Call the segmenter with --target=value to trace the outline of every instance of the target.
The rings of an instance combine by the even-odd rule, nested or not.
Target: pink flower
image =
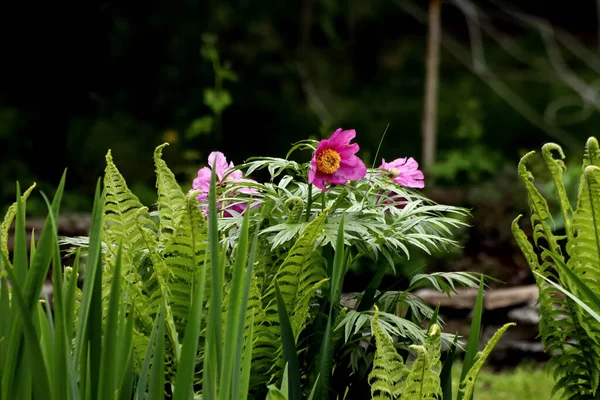
[[[350,144],[350,142],[356,135],[355,130],[343,130],[339,127],[329,139],[325,139],[320,141],[312,157],[310,169],[308,173],[308,182],[325,191],[325,183],[336,184],[345,184],[349,181],[362,179],[366,174],[366,166],[355,154],[359,149],[358,143]]]
[[[406,187],[419,188],[424,188],[424,173],[418,169],[418,163],[411,157],[409,158],[399,158],[387,163],[382,158],[382,166],[378,167],[389,171],[390,176],[396,184]]]
[[[208,158],[209,167],[203,167],[198,172],[198,176],[193,181],[192,190],[198,190],[202,192],[196,197],[200,203],[204,203],[201,207],[202,211],[206,214],[208,209],[207,203],[212,171],[211,169],[214,165],[217,185],[224,186],[229,183],[240,184],[246,182],[257,183],[249,179],[244,179],[241,170],[230,171],[235,167],[232,162],[228,163],[225,156],[220,152],[211,152]],[[247,207],[246,201],[240,201],[238,202],[217,202],[217,209],[225,209],[224,216],[231,217],[231,213],[226,210],[231,210],[241,214],[244,212]],[[252,194],[257,193],[256,189],[246,186],[241,185],[231,194],[226,197],[234,197],[237,193]]]

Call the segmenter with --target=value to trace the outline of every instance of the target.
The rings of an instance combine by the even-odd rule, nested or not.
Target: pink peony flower
[[[242,170],[229,171],[235,167],[232,162],[228,163],[223,153],[219,152],[211,152],[208,158],[209,167],[203,167],[198,172],[198,176],[193,181],[192,190],[198,190],[202,192],[196,197],[200,203],[204,203],[201,207],[202,211],[206,214],[208,209],[207,203],[212,171],[211,169],[214,165],[216,176],[216,184],[223,186],[227,183],[243,184],[234,190],[234,193],[227,197],[234,197],[236,193],[252,194],[257,193],[257,190],[243,185],[244,182],[249,182],[256,183],[255,181],[243,178]],[[226,210],[231,210],[241,214],[246,210],[248,204],[244,201],[225,203],[224,202],[217,202],[217,208],[225,210],[224,217],[231,217],[232,214]]]
[[[419,188],[424,188],[424,173],[418,169],[418,163],[411,157],[409,158],[399,158],[388,163],[383,159],[380,168],[387,170],[390,176],[396,184],[406,187]]]
[[[339,127],[329,139],[325,139],[320,141],[312,157],[310,169],[308,173],[308,182],[325,191],[325,183],[336,184],[345,184],[349,181],[362,179],[366,174],[366,166],[355,154],[359,149],[358,143],[350,144],[350,142],[356,135],[355,130],[343,130]]]

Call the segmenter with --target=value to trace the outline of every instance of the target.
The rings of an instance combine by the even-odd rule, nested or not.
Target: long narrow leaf
[[[164,399],[165,371],[165,318],[166,308],[164,298],[163,300],[159,314],[159,321],[152,363],[150,374],[150,378],[149,399],[156,400],[160,400]]]
[[[241,360],[242,342],[238,340],[239,337],[238,332],[243,326],[245,320],[246,308],[242,308],[244,301],[243,297],[245,293],[244,279],[247,260],[248,246],[249,212],[246,212],[244,216],[237,248],[230,289],[225,332],[224,353],[221,365],[219,389],[219,400],[228,400],[232,398],[237,398],[238,394],[236,393],[232,395],[232,383],[238,379],[240,370],[234,370],[235,363],[239,366],[240,362],[235,360]]]
[[[473,312],[473,315],[466,347],[466,352],[464,358],[460,381],[462,382],[469,371],[475,362],[476,355],[479,350],[479,342],[481,330],[481,325],[483,309],[484,280],[481,276],[480,284]],[[457,396],[457,400],[463,400],[463,393],[459,392]]]
[[[205,349],[203,376],[203,392],[206,397],[214,400],[217,396],[218,374],[221,370],[222,350],[223,343],[222,338],[221,306],[222,302],[223,272],[220,268],[221,264],[219,260],[219,238],[216,193],[216,161],[212,168],[212,172],[208,198],[209,202],[208,225],[208,237],[210,257],[211,273],[211,293],[209,305],[207,324],[207,337]]]
[[[121,297],[121,279],[122,257],[122,245],[120,244],[117,250],[117,255],[114,266],[108,305],[102,348],[99,384],[100,382],[98,399],[114,400],[116,389],[116,380],[117,358],[116,352],[118,336],[122,333],[118,331],[118,326],[119,312]]]
[[[100,179],[98,179],[96,189],[92,212],[92,219],[89,237],[89,244],[83,288],[82,299],[79,309],[77,332],[75,339],[74,362],[79,363],[80,379],[80,391],[85,395],[87,385],[89,380],[91,387],[90,391],[95,395],[97,387],[97,374],[94,378],[94,373],[98,373],[99,361],[98,354],[94,354],[93,360],[88,360],[87,354],[92,351],[90,347],[90,339],[99,333],[93,333],[94,329],[101,329],[101,315],[97,315],[98,311],[98,303],[102,300],[97,296],[101,296],[101,235],[103,210],[104,206],[100,189]],[[97,367],[93,367],[94,361],[98,362]]]
[[[254,262],[257,249],[259,229],[257,228],[254,234],[251,250],[248,256],[244,286],[238,319],[236,339],[237,350],[236,351],[232,370],[241,375],[233,380],[232,387],[231,398],[236,399],[239,397],[246,398],[249,385],[250,371],[250,367],[253,345],[253,326],[254,314],[252,310],[251,324],[247,336],[246,348],[243,351],[244,337],[244,330],[249,300],[250,289],[253,273]],[[244,360],[244,364],[242,367],[242,360]]]
[[[452,385],[452,368],[454,361],[455,357],[458,338],[458,334],[455,334],[454,339],[448,351],[441,370],[440,375],[440,383],[442,388],[443,400],[453,400]]]
[[[194,368],[196,364],[196,357],[198,350],[198,342],[201,329],[202,315],[202,306],[204,301],[206,277],[206,259],[202,267],[199,272],[199,278],[194,280],[194,289],[191,306],[189,311],[182,348],[180,361],[175,378],[175,388],[173,396],[173,400],[186,400],[193,396],[193,378]],[[207,400],[212,397],[206,396]]]
[[[36,333],[33,323],[33,315],[25,302],[19,282],[11,269],[7,268],[7,272],[12,283],[12,295],[15,300],[20,313],[22,314],[23,328],[27,349],[26,353],[29,359],[29,371],[27,371],[35,381],[33,388],[36,398],[43,399],[41,398],[53,399],[52,393],[50,389],[46,364],[40,348],[38,335]]]
[[[276,280],[275,282],[275,287],[277,304],[280,323],[281,336],[283,347],[284,357],[288,367],[288,376],[289,380],[288,395],[289,400],[301,400],[301,384],[299,362],[297,354],[295,339],[282,295]]]

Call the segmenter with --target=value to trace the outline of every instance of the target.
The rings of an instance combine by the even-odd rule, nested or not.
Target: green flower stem
[[[322,192],[322,211],[324,211],[326,207],[326,193],[324,189]]]
[[[307,207],[306,212],[305,221],[308,222],[310,217],[312,205],[312,184],[309,184],[308,187],[308,194]]]

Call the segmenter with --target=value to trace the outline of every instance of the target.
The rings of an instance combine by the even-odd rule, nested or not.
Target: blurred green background
[[[178,2],[156,1],[101,1],[3,5],[0,24],[2,43],[0,102],[0,211],[14,201],[16,180],[26,187],[35,181],[40,189],[50,194],[67,167],[67,192],[63,208],[74,212],[89,212],[97,178],[101,177],[108,148],[133,191],[149,206],[155,199],[152,153],[156,145],[169,141],[164,157],[186,189],[211,150],[220,150],[237,165],[252,156],[284,157],[291,144],[301,139],[326,137],[338,127],[356,129],[362,157],[368,165],[409,155],[421,162],[428,0],[301,0],[297,2],[232,0],[183,0]],[[586,137],[596,134],[600,64],[596,1],[580,0],[576,6],[557,2],[479,1],[455,0],[441,2],[442,42],[438,97],[436,164],[426,167],[426,192],[437,201],[472,208],[472,228],[459,234],[464,246],[441,261],[417,256],[405,263],[405,271],[421,269],[426,261],[433,268],[483,271],[512,284],[528,282],[531,274],[513,243],[509,224],[518,213],[526,211],[526,198],[515,173],[518,160],[527,151],[537,149],[550,140],[564,146],[568,159],[579,160]],[[31,216],[44,215],[45,208],[39,195],[27,204]],[[376,160],[374,154],[387,126],[387,132]]]

